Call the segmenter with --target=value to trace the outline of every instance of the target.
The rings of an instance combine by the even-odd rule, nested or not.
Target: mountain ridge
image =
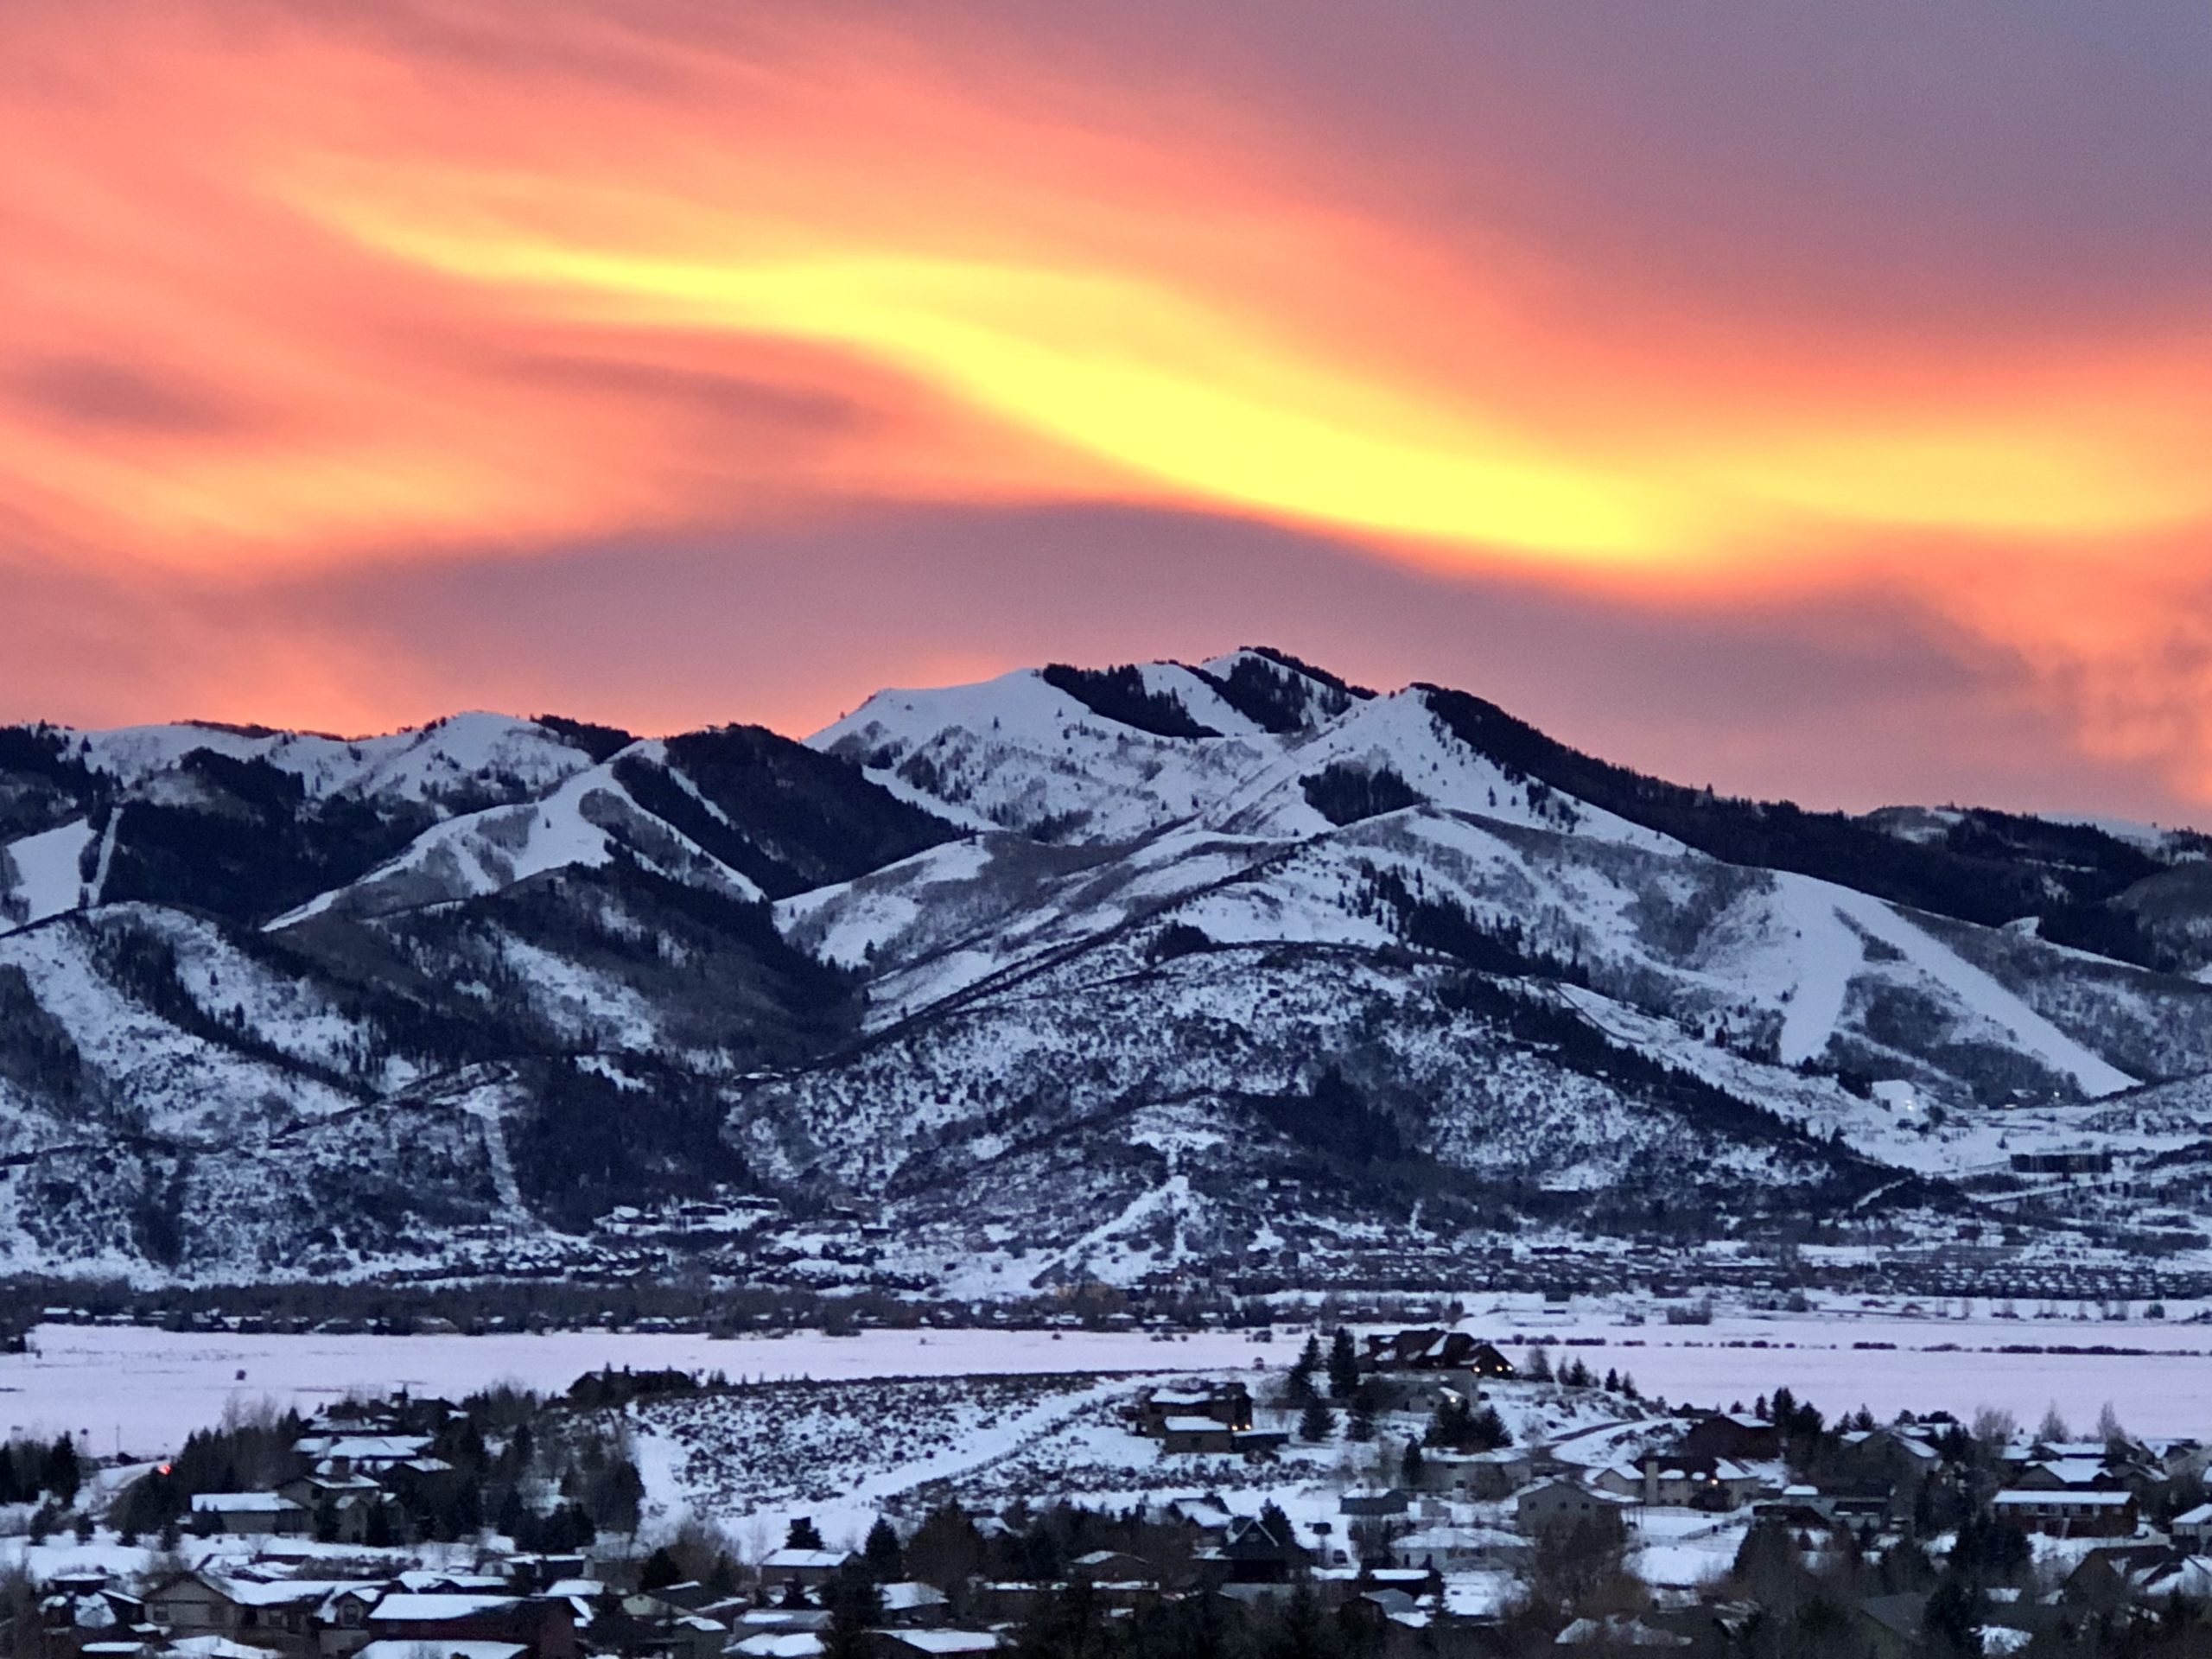
[[[1991,1238],[1989,1272],[2037,1272],[2082,1256],[2206,1273],[2212,1142],[2185,1106],[2212,1059],[2212,887],[2196,878],[2212,842],[1964,808],[1820,814],[1669,784],[1575,751],[1477,696],[1427,683],[1376,694],[1281,652],[1250,647],[1201,662],[1024,669],[971,686],[883,691],[803,742],[742,725],[648,739],[581,721],[469,714],[372,739],[200,726],[0,732],[0,1263],[158,1278],[706,1271],[738,1282],[904,1286],[993,1297],[1093,1277],[1436,1281],[1542,1239],[1599,1269],[1656,1250],[1693,1276],[1752,1252],[1864,1274]],[[2145,1173],[2127,1198],[2094,1180],[2046,1192],[2013,1160],[2080,1156]]]

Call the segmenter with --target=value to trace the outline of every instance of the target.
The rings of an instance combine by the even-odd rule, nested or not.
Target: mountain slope
[[[1948,807],[1848,817],[1713,797],[1586,757],[1467,694],[1419,684],[1380,696],[1282,653],[1254,647],[1196,664],[1049,665],[971,686],[882,693],[804,744],[746,726],[649,739],[569,721],[468,715],[378,739],[200,727],[0,731],[0,1255],[21,1268],[213,1278],[312,1274],[656,1272],[1008,1294],[1087,1278],[1440,1284],[1544,1246],[1590,1264],[1656,1258],[1694,1278],[1785,1247],[1828,1274],[1955,1274],[1961,1231],[2012,1240],[1986,1273],[2136,1260],[2147,1236],[2125,1192],[2158,1192],[2160,1271],[2212,1273],[2200,1155],[2212,1066],[2212,903],[2202,841]],[[2130,1181],[2037,1185],[2011,1167],[2018,1153],[2111,1152]]]

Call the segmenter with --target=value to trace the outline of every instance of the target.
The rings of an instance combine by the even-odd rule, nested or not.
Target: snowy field
[[[1300,1334],[1281,1325],[1271,1345],[1236,1332],[1204,1332],[1169,1343],[1140,1333],[1009,1332],[873,1332],[846,1338],[811,1334],[716,1340],[700,1336],[585,1333],[460,1337],[181,1335],[146,1329],[46,1325],[34,1334],[35,1354],[0,1356],[0,1419],[15,1433],[83,1432],[93,1450],[154,1456],[173,1451],[190,1429],[218,1421],[232,1402],[273,1401],[308,1411],[352,1392],[385,1392],[395,1387],[453,1396],[505,1380],[548,1392],[604,1365],[721,1371],[735,1380],[1159,1372],[1285,1367],[1295,1357]],[[1914,1318],[1834,1310],[1802,1316],[1719,1315],[1710,1325],[1631,1325],[1596,1305],[1561,1317],[1522,1302],[1476,1306],[1464,1324],[1514,1352],[1540,1336],[1567,1343],[1594,1370],[1625,1369],[1647,1395],[1722,1407],[1786,1385],[1831,1414],[1866,1405],[1878,1416],[1942,1408],[1966,1416],[1980,1405],[2000,1406],[2032,1422],[2051,1404],[2076,1423],[2092,1422],[2108,1400],[2135,1433],[2212,1434],[2212,1325],[2172,1322]],[[2128,1350],[2104,1354],[2000,1351],[2026,1346]]]
[[[296,1405],[305,1414],[350,1393],[384,1394],[401,1385],[416,1393],[454,1397],[501,1382],[557,1392],[582,1374],[607,1366],[724,1372],[734,1380],[1168,1371],[1246,1367],[1259,1355],[1287,1365],[1296,1348],[1257,1346],[1244,1333],[1205,1332],[1169,1343],[1140,1333],[1009,1332],[871,1332],[844,1338],[807,1332],[783,1337],[716,1339],[697,1335],[577,1333],[401,1337],[177,1334],[146,1328],[44,1325],[32,1334],[35,1354],[0,1356],[0,1417],[12,1432],[85,1431],[93,1450],[155,1456],[174,1451],[191,1429],[217,1422],[232,1401]]]

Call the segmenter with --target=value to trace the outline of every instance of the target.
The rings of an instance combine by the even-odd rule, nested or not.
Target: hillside
[[[2212,1146],[2197,1100],[2212,1094],[2212,892],[2202,839],[1953,808],[1826,815],[1673,785],[1579,753],[1471,695],[1423,684],[1378,695],[1279,652],[1249,649],[1200,664],[1027,670],[973,686],[881,693],[804,744],[746,726],[650,739],[569,720],[468,715],[375,739],[194,726],[0,731],[0,1261],[16,1270],[191,1278],[714,1272],[736,1281],[1014,1296],[1089,1279],[1202,1287],[1457,1282],[1482,1275],[1880,1276],[1934,1284],[2206,1274]],[[2015,1170],[2019,1154],[2111,1154],[2112,1168]]]

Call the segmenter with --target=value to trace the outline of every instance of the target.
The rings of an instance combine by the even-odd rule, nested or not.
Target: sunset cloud
[[[2035,54],[2090,49],[2027,24],[1980,57],[1948,19],[1915,59],[1885,34],[1903,15],[1869,3],[1845,24],[1754,23],[1717,60],[1646,18],[1607,35],[1513,8],[1382,8],[1351,41],[1340,12],[1228,7],[1176,33],[1179,9],[522,4],[482,0],[352,10],[251,0],[28,2],[0,13],[0,145],[38,162],[0,176],[0,563],[111,593],[134,583],[239,594],[494,559],[524,569],[644,537],[747,545],[861,512],[1116,507],[1266,524],[1434,581],[1496,582],[1683,617],[1889,599],[1994,661],[2085,755],[2147,769],[2184,801],[2212,798],[2211,653],[2200,638],[2212,494],[2212,296],[2101,244],[2126,226],[1986,205],[2009,190],[2071,188],[2064,159],[2031,154],[2044,183],[2014,184],[2009,133],[2068,127]],[[2164,161],[2198,126],[2154,101],[2082,138],[2078,162],[2145,163],[2092,202],[2164,245],[2197,232],[2198,193]],[[413,708],[371,651],[336,703],[277,650],[247,677],[272,720],[302,707]],[[2173,44],[2139,22],[2083,70],[2107,77]],[[1951,78],[1956,118],[1928,125],[1930,62]],[[2049,228],[2042,281],[2022,261],[2036,225]]]

